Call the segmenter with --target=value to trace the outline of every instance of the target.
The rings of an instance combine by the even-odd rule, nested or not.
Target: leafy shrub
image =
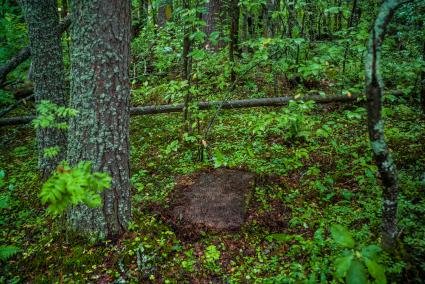
[[[336,258],[334,263],[336,271],[335,276],[339,279],[345,278],[346,283],[368,283],[368,276],[365,267],[366,266],[371,277],[378,283],[386,283],[385,269],[384,266],[378,263],[379,255],[382,250],[379,246],[375,245],[362,246],[359,250],[354,249],[356,244],[349,231],[344,227],[337,224],[331,225],[331,234],[334,240],[337,244],[345,249],[340,256]]]
[[[18,253],[21,250],[17,247],[13,246],[6,246],[2,245],[1,247],[0,245],[0,260],[2,261],[6,261],[11,257]]]
[[[47,212],[53,215],[57,215],[61,213],[70,205],[76,205],[80,203],[83,203],[90,207],[96,207],[101,205],[101,200],[100,193],[105,189],[110,187],[111,183],[111,178],[105,173],[95,172],[91,174],[91,163],[83,161],[79,163],[76,167],[71,168],[66,162],[59,166],[57,171],[49,178],[43,186],[40,195],[42,204],[49,204]]]

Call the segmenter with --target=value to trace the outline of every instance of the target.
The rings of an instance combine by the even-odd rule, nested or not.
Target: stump
[[[245,220],[245,216],[252,193],[255,182],[255,175],[244,171],[224,169],[215,170],[182,177],[178,182],[173,193],[170,197],[171,203],[170,212],[173,223],[177,229],[181,229],[192,234],[201,229],[211,229],[217,231],[232,231],[240,229]]]

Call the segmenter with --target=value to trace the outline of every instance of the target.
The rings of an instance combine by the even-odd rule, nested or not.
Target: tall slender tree
[[[398,191],[397,170],[386,143],[384,135],[384,125],[381,114],[382,110],[383,92],[383,84],[380,72],[380,66],[381,50],[387,27],[397,9],[403,2],[403,0],[386,0],[382,5],[374,24],[368,44],[368,52],[366,62],[366,81],[368,120],[368,127],[372,150],[382,181],[383,193],[382,226],[382,244],[385,249],[394,249],[397,235],[397,205]]]
[[[25,15],[25,18],[28,25],[28,32],[32,57],[32,74],[31,78],[34,83],[35,100],[37,104],[44,100],[46,100],[61,106],[65,106],[66,102],[66,86],[59,27],[59,19],[57,1],[53,0],[38,1],[36,0],[21,0],[20,3]],[[39,168],[43,179],[47,178],[56,167],[59,162],[65,158],[66,148],[66,134],[64,130],[52,128],[37,128],[37,138],[39,153]],[[45,149],[51,147],[60,147],[59,153],[53,157],[49,157],[45,155]]]
[[[129,80],[131,12],[130,7],[130,1],[114,0],[71,0],[73,23],[71,30],[72,43],[71,50],[71,107],[78,110],[79,114],[71,119],[69,129],[68,159],[70,163],[75,165],[79,160],[92,161],[93,170],[109,173],[112,178],[112,186],[102,193],[103,207],[94,209],[81,205],[70,208],[67,219],[69,227],[78,233],[100,238],[106,237],[111,238],[121,235],[126,229],[131,216],[129,160],[129,109],[130,87]]]
[[[237,0],[230,0],[229,6],[230,20],[230,32],[229,55],[229,60],[231,63],[233,65],[235,61],[235,54],[238,50],[237,51],[238,47],[239,23],[239,18],[240,14],[239,1]],[[231,76],[231,82],[234,82],[236,79],[236,73],[233,66],[232,65]]]

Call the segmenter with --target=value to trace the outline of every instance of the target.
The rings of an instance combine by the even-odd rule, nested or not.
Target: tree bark
[[[425,115],[425,70],[423,69],[421,73],[421,96],[420,98],[422,111]],[[425,61],[425,41],[421,44],[423,45],[422,50],[422,60]]]
[[[234,82],[236,79],[236,72],[234,71],[235,57],[235,53],[237,50],[238,39],[239,25],[239,18],[240,12],[238,4],[240,2],[237,0],[230,0],[230,14],[231,18],[230,29],[230,35],[229,56],[229,60],[231,63],[231,82]]]
[[[25,46],[27,47],[22,48],[18,53],[5,64],[2,66],[0,66],[0,86],[4,85],[5,84],[7,75],[15,69],[22,63],[26,60],[31,56],[31,50],[30,46]],[[62,20],[59,24],[58,31],[59,29],[59,34],[61,34],[70,26],[71,22],[71,18],[72,17],[68,16]]]
[[[38,1],[34,0],[20,0],[28,26],[28,30],[31,52],[33,56],[32,64],[33,68],[34,93],[36,105],[45,99],[60,106],[66,106],[66,88],[65,75],[60,37],[60,32],[58,28],[59,20],[57,1],[55,0]],[[65,158],[66,148],[66,134],[64,130],[49,128],[37,128],[38,153],[39,157],[38,164],[42,179],[46,179],[54,170],[59,163]],[[58,155],[49,158],[44,155],[45,148],[60,146],[60,151]]]
[[[71,4],[73,20],[71,31],[72,42],[71,57],[72,61],[71,72],[71,107],[79,111],[78,116],[70,118],[69,129],[68,160],[72,166],[83,160],[92,162],[92,170],[108,173],[112,178],[111,188],[102,192],[103,208],[89,208],[85,205],[81,205],[70,208],[67,218],[69,228],[78,234],[87,235],[96,238],[114,238],[124,233],[131,218],[129,158],[129,113],[130,84],[129,79],[131,20],[130,1],[108,0],[72,0]]]
[[[368,120],[368,129],[374,158],[382,180],[383,196],[382,223],[382,244],[383,248],[390,250],[395,247],[397,234],[397,203],[398,191],[397,170],[386,143],[384,135],[384,124],[381,115],[382,110],[383,90],[383,84],[379,69],[380,65],[381,49],[387,26],[392,18],[396,10],[403,1],[401,0],[387,0],[382,5],[373,27],[368,44],[368,52],[366,62],[366,84],[367,98]]]
[[[216,49],[220,47],[220,43],[214,47],[211,46],[211,41],[210,43],[209,37],[213,32],[217,31],[217,25],[219,21],[220,12],[221,8],[221,1],[219,0],[209,0],[205,5],[206,11],[207,11],[202,17],[205,22],[204,33],[206,34],[207,38],[206,47]]]
[[[166,0],[162,0],[159,7],[158,6],[157,19],[157,23],[159,27],[163,27],[167,21],[171,18],[172,9],[172,5]]]

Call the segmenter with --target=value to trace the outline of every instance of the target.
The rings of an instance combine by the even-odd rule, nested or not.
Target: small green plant
[[[38,117],[33,120],[33,124],[37,129],[38,127],[45,128],[67,129],[68,125],[64,120],[64,118],[75,116],[79,113],[77,110],[60,106],[49,101],[43,100],[36,106]]]
[[[266,137],[281,137],[286,142],[307,141],[312,134],[311,130],[313,126],[314,122],[305,115],[314,107],[314,101],[302,102],[290,101],[289,106],[285,108],[279,113],[272,112],[262,117],[261,119],[255,118],[252,133],[258,135]]]
[[[105,189],[110,187],[111,179],[106,173],[95,172],[91,173],[91,163],[86,161],[81,161],[76,167],[72,168],[66,163],[62,163],[54,174],[46,181],[41,190],[40,197],[43,204],[49,204],[47,212],[55,216],[61,214],[68,206],[83,203],[90,207],[97,207],[101,205],[101,200],[100,193]]]
[[[0,261],[6,261],[11,257],[18,253],[20,250],[18,247],[10,245],[0,245]],[[14,186],[9,186],[9,192],[1,193],[0,194],[0,213],[3,215],[2,209],[7,209],[11,207],[10,200],[11,202],[11,196],[10,191],[13,187]],[[0,189],[4,188],[7,185],[4,181],[5,176],[5,172],[2,170],[0,170]],[[0,225],[4,224],[3,218],[0,218]]]
[[[196,264],[196,260],[194,256],[194,252],[193,249],[191,249],[184,252],[185,257],[186,256],[185,260],[182,260],[181,264],[183,268],[184,269],[189,272],[193,272],[194,270],[194,265]]]
[[[356,249],[356,244],[348,229],[338,224],[331,225],[331,234],[334,240],[337,244],[345,249],[340,256],[336,258],[334,264],[336,272],[335,275],[339,280],[345,279],[346,283],[368,283],[369,274],[374,279],[376,283],[386,283],[385,269],[384,266],[378,263],[379,257],[382,250],[378,245],[358,246]],[[367,271],[365,268],[366,265]]]
[[[20,250],[18,247],[14,246],[7,246],[3,245],[1,246],[0,247],[0,260],[2,261],[6,261],[11,257],[18,253]]]
[[[204,262],[207,269],[213,272],[218,273],[219,273],[221,269],[218,263],[217,262],[220,258],[221,254],[220,252],[215,245],[211,245],[207,247],[204,253]]]

